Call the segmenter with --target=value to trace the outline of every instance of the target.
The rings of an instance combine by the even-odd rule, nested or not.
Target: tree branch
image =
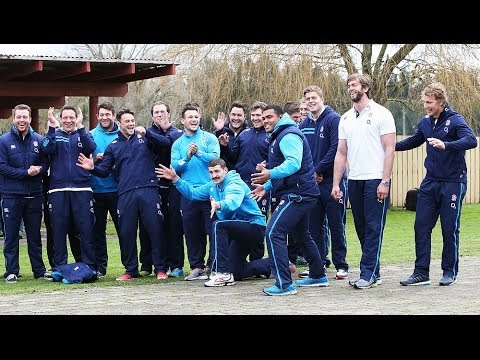
[[[340,52],[340,54],[344,61],[346,70],[348,74],[352,74],[357,72],[355,67],[353,61],[352,57],[351,57],[347,47],[345,44],[337,44],[338,48]]]

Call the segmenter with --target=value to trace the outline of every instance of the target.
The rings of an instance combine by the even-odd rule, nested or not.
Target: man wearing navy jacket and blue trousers
[[[447,102],[447,93],[444,85],[439,83],[432,83],[425,88],[422,93],[422,100],[427,115],[420,120],[415,134],[397,143],[395,147],[395,151],[404,151],[418,147],[426,143],[426,149],[427,155],[425,161],[426,175],[419,188],[414,229],[416,257],[413,274],[399,282],[405,286],[430,284],[429,271],[431,252],[431,234],[439,216],[441,220],[443,243],[442,260],[441,265],[443,273],[438,285],[447,286],[457,282],[459,255],[459,242],[460,220],[462,204],[467,188],[467,169],[465,159],[465,151],[477,147],[477,140],[472,130],[466,122],[463,116],[451,109]]]
[[[309,219],[308,214],[320,194],[314,178],[313,162],[308,142],[293,120],[277,105],[267,105],[264,109],[262,115],[264,125],[267,132],[271,133],[268,160],[268,164],[259,164],[260,172],[252,174],[252,184],[259,186],[251,192],[255,199],[260,198],[270,189],[279,202],[268,223],[265,235],[272,273],[276,280],[275,284],[268,288],[262,289],[265,294],[274,296],[296,294],[296,287],[292,282],[286,242],[286,234],[292,232],[302,247],[302,251],[309,264],[309,277],[296,281],[296,285],[312,287],[325,287],[329,285],[323,266],[323,260],[315,243],[309,232]]]
[[[151,242],[152,250],[152,260],[157,279],[166,279],[166,261],[165,240],[163,234],[163,215],[161,211],[161,200],[158,190],[158,181],[155,174],[155,165],[154,154],[161,146],[170,146],[171,138],[155,134],[141,126],[135,127],[134,113],[128,109],[122,109],[117,114],[120,130],[118,137],[107,146],[102,160],[94,164],[92,157],[88,158],[82,154],[78,158],[77,165],[85,169],[90,170],[92,174],[101,177],[107,177],[114,167],[118,175],[118,196],[119,236],[122,263],[126,270],[124,274],[116,278],[117,281],[127,281],[139,277],[137,245],[137,233],[138,223],[141,218]]]
[[[5,223],[4,246],[5,265],[6,269],[4,276],[7,283],[16,283],[19,272],[19,240],[18,236],[21,220],[24,219],[28,245],[28,253],[34,278],[43,278],[51,280],[51,276],[47,273],[42,257],[42,247],[40,231],[41,226],[43,198],[42,193],[42,176],[47,170],[48,166],[47,159],[41,150],[43,137],[35,132],[31,127],[31,109],[28,105],[20,104],[13,109],[13,124],[10,131],[0,137],[0,174],[4,179],[1,204],[2,208],[2,217]]]
[[[66,237],[69,230],[69,224],[73,221],[75,228],[79,233],[81,241],[81,256],[83,262],[96,271],[94,242],[93,237],[94,216],[93,205],[93,194],[90,182],[90,173],[74,165],[80,153],[90,156],[97,146],[92,136],[82,125],[83,116],[81,112],[69,105],[64,105],[60,112],[61,127],[57,129],[58,123],[54,116],[54,108],[50,107],[48,111],[48,122],[49,128],[42,145],[43,151],[50,156],[50,186],[48,194],[48,203],[50,214],[54,247],[54,253],[53,260],[54,266],[62,265],[67,263],[67,254]]]
[[[313,84],[304,89],[303,93],[310,110],[306,119],[302,121],[299,127],[309,143],[314,163],[314,175],[320,191],[320,196],[315,206],[310,213],[310,231],[319,248],[322,259],[326,259],[326,254],[328,247],[328,236],[322,233],[327,229],[323,226],[325,217],[327,218],[331,236],[331,244],[332,260],[337,271],[335,279],[340,280],[348,278],[348,264],[346,260],[347,248],[345,232],[347,188],[346,171],[344,172],[339,185],[343,195],[342,199],[337,201],[330,196],[333,183],[333,167],[338,144],[338,127],[341,116],[330,107],[325,105],[323,93],[319,87]]]

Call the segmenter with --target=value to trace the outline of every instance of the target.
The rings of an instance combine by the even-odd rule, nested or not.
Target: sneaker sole
[[[344,276],[338,276],[337,274],[336,279],[337,280],[344,280],[348,278],[348,275]]]
[[[233,285],[236,283],[234,282],[228,282],[226,283],[220,283],[211,285],[207,285],[205,282],[204,286],[207,287],[220,287]]]
[[[431,281],[429,280],[427,281],[420,282],[409,284],[400,282],[401,285],[404,286],[415,286],[426,285],[430,285],[431,283]]]
[[[297,294],[298,291],[296,290],[290,290],[292,291],[288,291],[279,293],[270,293],[263,291],[264,294],[271,296],[277,296],[292,295]]]
[[[449,283],[443,283],[439,282],[439,285],[442,286],[448,286],[456,283],[457,281],[457,280],[456,278],[453,282]]]
[[[205,276],[201,276],[194,278],[190,278],[186,277],[185,280],[186,281],[202,280],[208,280],[208,276],[206,274]]]
[[[357,286],[356,282],[353,286],[356,289],[362,289],[360,290],[366,289],[373,288],[377,287],[377,283],[375,282],[368,286],[360,286],[362,287]]]
[[[329,283],[315,283],[306,285],[302,285],[298,283],[296,283],[297,286],[302,287],[328,287],[329,285]]]

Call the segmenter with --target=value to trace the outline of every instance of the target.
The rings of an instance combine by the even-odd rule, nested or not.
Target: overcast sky
[[[69,48],[70,44],[0,44],[0,54],[3,55],[62,55]]]

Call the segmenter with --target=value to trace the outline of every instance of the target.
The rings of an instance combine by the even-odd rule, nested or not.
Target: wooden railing
[[[391,205],[397,207],[402,207],[404,203],[407,191],[415,187],[419,187],[420,184],[425,175],[426,171],[424,167],[424,160],[426,156],[426,147],[424,145],[411,150],[399,152],[395,152],[395,157],[392,177],[391,198]],[[467,192],[464,201],[465,204],[480,203],[480,148],[478,145],[476,148],[466,151],[467,177],[468,175]],[[406,136],[397,135],[397,141],[404,139]],[[480,139],[477,136],[477,141]]]

